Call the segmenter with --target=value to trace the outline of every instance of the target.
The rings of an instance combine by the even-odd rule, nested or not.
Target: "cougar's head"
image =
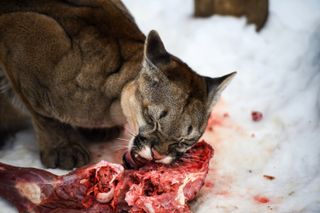
[[[129,159],[148,160],[153,160],[161,163],[168,164],[180,156],[194,144],[202,135],[205,129],[211,108],[215,104],[221,93],[233,77],[235,73],[217,78],[204,77],[197,74],[182,61],[167,52],[157,32],[152,30],[147,37],[145,44],[143,65],[139,74],[136,79],[127,85],[122,94],[121,103],[123,111],[128,121],[130,126],[136,130],[137,134],[130,142],[129,147]]]

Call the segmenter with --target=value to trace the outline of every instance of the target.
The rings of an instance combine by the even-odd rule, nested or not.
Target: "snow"
[[[200,74],[214,77],[223,75],[236,70],[238,74],[223,94],[222,98],[214,109],[213,115],[220,121],[221,125],[213,125],[213,130],[206,133],[203,137],[215,147],[215,155],[207,178],[208,184],[201,191],[197,201],[192,204],[193,211],[199,213],[213,212],[217,213],[276,212],[282,213],[301,212],[320,212],[320,82],[320,2],[316,0],[271,0],[269,21],[261,33],[256,33],[252,25],[247,26],[245,18],[239,18],[215,16],[207,19],[196,19],[192,18],[193,8],[193,0],[163,0],[159,1],[125,0],[125,3],[131,11],[142,31],[147,34],[151,29],[156,29],[162,38],[168,51],[179,57]],[[0,152],[0,161],[15,165],[41,167],[33,132],[31,130],[22,132]],[[263,119],[258,122],[252,122],[251,111],[263,112]],[[17,212],[2,200],[0,206],[1,211],[8,213]],[[59,175],[66,171],[51,170]],[[264,175],[276,177],[272,180],[264,177]],[[222,116],[227,112],[229,117]]]

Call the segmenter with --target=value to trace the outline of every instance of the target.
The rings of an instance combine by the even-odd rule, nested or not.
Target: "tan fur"
[[[122,108],[124,113],[132,127],[139,130],[139,134],[131,142],[131,151],[148,159],[150,154],[145,150],[151,150],[152,154],[163,156],[158,162],[169,163],[189,148],[200,138],[204,131],[209,114],[213,105],[219,97],[221,93],[233,77],[235,73],[230,74],[219,78],[213,78],[203,77],[197,74],[189,67],[176,57],[167,52],[158,34],[153,31],[147,37],[145,46],[143,67],[137,78],[127,85],[122,93]]]
[[[25,115],[19,111],[14,108],[6,96],[2,94],[0,94],[0,147],[3,145],[5,140],[15,132],[21,129],[26,128],[29,124],[28,120],[28,116]]]
[[[148,37],[152,44],[145,43],[145,38],[134,22],[133,18],[121,2],[116,0],[67,0],[63,1],[53,0],[2,0],[0,6],[0,71],[10,86],[10,94],[20,101],[30,114],[39,144],[42,162],[48,167],[58,167],[68,169],[86,164],[90,157],[83,143],[87,137],[83,137],[83,129],[99,129],[103,131],[118,126],[124,125],[127,120],[144,135],[143,129],[149,129],[145,124],[146,119],[143,110],[153,107],[154,113],[160,112],[164,106],[171,113],[162,125],[163,131],[175,135],[180,134],[189,124],[196,125],[194,133],[197,138],[202,134],[209,111],[207,104],[214,98],[208,90],[207,79],[196,74],[186,65],[178,59],[170,55],[170,60],[165,62],[156,56],[163,50],[156,45],[163,44],[155,32],[151,33]],[[157,78],[162,82],[163,86],[156,100],[145,96],[155,96],[155,92],[150,90],[150,83]],[[163,137],[156,148],[163,154],[169,154],[167,138]],[[20,110],[16,106],[0,103],[1,110]],[[173,128],[173,121],[177,131],[173,132],[168,131]],[[157,70],[157,74],[153,74],[151,66]],[[6,118],[0,117],[2,122],[6,122]],[[163,96],[162,92],[167,92],[167,96]],[[177,115],[181,122],[177,123]]]

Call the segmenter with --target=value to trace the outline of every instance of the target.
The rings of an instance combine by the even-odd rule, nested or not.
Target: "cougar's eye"
[[[153,123],[153,118],[152,117],[148,112],[148,110],[144,110],[143,112],[145,120],[146,120],[146,122],[150,124]]]
[[[181,142],[177,144],[176,147],[176,148],[181,149],[185,149],[191,145],[186,144],[188,143]],[[180,149],[180,151],[181,151],[181,150]]]
[[[185,146],[186,146],[186,144],[182,142],[181,141],[178,145],[179,148],[181,148]]]
[[[159,118],[159,119],[164,118],[168,113],[168,111],[164,110],[160,113]]]
[[[193,129],[194,128],[190,125],[187,130],[187,134],[190,135]]]
[[[183,147],[186,147],[191,146],[187,143],[183,143],[185,142],[181,143],[182,148]]]
[[[151,80],[150,85],[150,86],[154,87],[158,86],[159,82],[159,80],[153,80],[155,79]]]

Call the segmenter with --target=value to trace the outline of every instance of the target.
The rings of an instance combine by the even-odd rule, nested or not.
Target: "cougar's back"
[[[60,23],[63,27],[71,36],[79,31],[79,24],[76,22],[81,22],[82,24],[95,26],[99,24],[99,29],[110,35],[113,34],[119,37],[141,41],[144,41],[145,37],[141,32],[135,23],[133,18],[125,7],[121,1],[115,0],[0,0],[0,16],[4,14],[15,12],[36,12],[53,18]]]

